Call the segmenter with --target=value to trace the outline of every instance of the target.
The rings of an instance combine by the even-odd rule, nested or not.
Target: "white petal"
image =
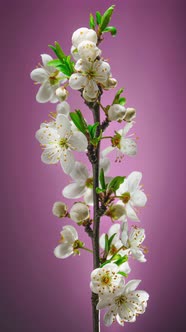
[[[71,126],[70,122],[65,115],[59,114],[58,114],[56,118],[56,126],[58,133],[62,139],[63,138],[64,138],[69,136],[71,131]]]
[[[43,66],[47,68],[48,70],[49,66],[47,66],[47,63],[53,60],[53,59],[50,55],[46,54],[41,54],[42,62],[43,62]]]
[[[124,321],[117,313],[116,319],[119,325],[124,326]]]
[[[137,145],[135,141],[133,139],[129,138],[124,138],[122,137],[120,141],[120,147],[121,145],[120,149],[123,154],[131,156],[136,155],[137,151]]]
[[[105,235],[107,234],[103,233],[100,237],[99,242],[100,247],[104,250],[105,248]]]
[[[113,300],[112,299],[112,298],[108,296],[106,297],[102,297],[99,299],[99,303],[97,305],[97,310],[100,310],[107,307],[111,305]]]
[[[110,227],[110,228],[108,232],[108,236],[109,238],[114,234],[116,234],[113,240],[115,242],[119,239],[120,233],[120,224],[116,224],[118,223],[114,224]]]
[[[79,183],[79,181],[85,184],[85,183],[89,176],[88,171],[86,165],[83,164],[83,163],[76,161],[75,166],[73,170],[70,174],[71,178],[75,180],[76,182],[78,181]]]
[[[108,111],[108,116],[109,120],[114,121],[122,120],[126,112],[126,110],[124,106],[117,104],[115,104],[111,106]]]
[[[50,85],[48,81],[47,81],[43,83],[40,87],[38,91],[36,96],[36,100],[41,103],[45,103],[48,102],[53,94],[53,92]]]
[[[141,280],[132,280],[128,282],[125,286],[125,293],[127,294],[131,292],[135,291],[139,284],[140,284]]]
[[[56,108],[57,113],[60,114],[67,116],[69,115],[70,110],[70,106],[66,101],[62,101],[64,102],[59,103]]]
[[[104,321],[104,323],[107,327],[112,325],[112,324],[114,320],[114,315],[112,311],[113,311],[111,307],[110,310],[105,314],[103,319]]]
[[[128,263],[129,262],[125,262],[121,265],[120,265],[119,269],[120,271],[125,273],[128,274],[131,272],[131,269]]]
[[[62,192],[63,196],[70,199],[79,198],[83,195],[85,191],[85,187],[84,186],[80,186],[78,183],[73,183],[71,184],[70,184],[64,188]]]
[[[126,222],[122,224],[122,227],[121,240],[124,246],[127,247],[128,237],[128,226],[127,222]]]
[[[76,71],[85,73],[92,70],[92,64],[89,62],[83,59],[79,59],[76,63],[75,65],[75,69]]]
[[[71,53],[74,59],[77,61],[81,58],[80,57],[77,50],[77,47],[76,47],[72,45],[71,49]]]
[[[130,122],[131,123],[127,123],[125,126],[122,131],[122,136],[125,137],[128,132],[133,126],[134,122]]]
[[[69,84],[72,89],[79,90],[85,87],[87,83],[87,78],[80,73],[74,73],[76,74],[72,74],[69,80]]]
[[[42,83],[46,80],[47,80],[48,76],[46,72],[43,68],[37,68],[33,70],[30,75],[31,79],[37,82]]]
[[[70,138],[68,142],[69,146],[69,147],[73,147],[71,149],[81,152],[82,150],[82,152],[86,150],[88,144],[86,136],[82,133],[81,132],[77,132],[73,134]]]
[[[72,246],[70,246],[67,244],[61,244],[57,246],[54,251],[54,255],[58,258],[59,258],[63,259],[68,257],[73,254],[73,250]]]
[[[89,188],[87,188],[85,193],[84,196],[84,200],[87,205],[93,205],[93,189]]]
[[[138,290],[134,292],[134,295],[138,294],[139,295],[139,299],[141,302],[144,301],[148,301],[149,297],[149,295],[146,291],[140,290]]]
[[[96,76],[95,78],[96,82],[101,83],[106,83],[106,81],[107,81],[110,74],[110,66],[107,62],[99,60],[94,63],[94,68],[96,72]]]
[[[128,184],[128,180],[126,178],[122,184],[121,184],[119,188],[116,192],[117,196],[119,196],[127,192],[129,192]]]
[[[63,226],[63,229],[69,231],[71,234],[73,238],[73,241],[76,241],[78,238],[78,234],[76,230],[73,226],[69,225],[65,225],[67,226]]]
[[[64,173],[69,174],[71,174],[69,173],[73,170],[75,163],[74,157],[73,155],[69,150],[65,150],[61,155],[60,161],[61,165],[61,166],[63,169]]]
[[[137,206],[141,207],[145,206],[146,202],[147,202],[147,198],[144,192],[140,190],[138,190],[134,192],[131,196],[131,198],[135,206]]]
[[[108,173],[110,169],[110,162],[109,158],[100,158],[99,168],[101,169],[102,167],[104,171],[105,176],[107,173],[108,175]]]
[[[137,171],[135,171],[131,173],[127,178],[129,188],[129,192],[132,193],[138,189],[140,181],[141,181],[142,177],[142,173]]]
[[[55,164],[59,162],[61,155],[61,150],[59,148],[55,147],[55,145],[51,144],[53,145],[47,145],[47,146],[44,150],[41,156],[42,163],[43,162],[47,164]]]
[[[102,154],[103,158],[109,153],[113,151],[115,148],[111,146],[108,147],[102,151]]]
[[[76,202],[78,203],[75,203],[72,207],[70,211],[70,218],[74,221],[78,223],[88,219],[90,214],[89,211],[89,209],[86,204],[81,202]]]
[[[129,203],[127,204],[126,205],[126,213],[129,218],[136,221],[139,221],[139,219],[135,211],[131,206]]]
[[[48,125],[47,123],[45,127],[42,127],[37,131],[35,136],[38,141],[42,144],[55,144],[56,141],[56,145],[59,139],[59,136],[56,130],[53,128],[46,126]]]

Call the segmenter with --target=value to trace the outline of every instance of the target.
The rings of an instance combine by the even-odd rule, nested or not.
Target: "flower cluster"
[[[116,28],[108,26],[115,6],[111,6],[103,15],[96,13],[96,20],[90,15],[90,28],[83,27],[76,30],[72,36],[71,55],[66,55],[58,43],[50,47],[58,58],[53,59],[49,54],[41,54],[42,62],[31,73],[31,79],[40,86],[35,99],[40,103],[56,103],[55,111],[50,114],[50,121],[42,123],[36,133],[36,138],[39,142],[42,149],[41,159],[44,164],[60,164],[63,171],[69,178],[71,182],[62,189],[62,195],[66,198],[74,200],[70,206],[60,200],[54,203],[52,209],[53,215],[61,220],[68,219],[77,226],[86,231],[88,235],[99,243],[96,253],[90,249],[80,240],[76,228],[68,223],[62,226],[59,243],[54,250],[54,254],[57,258],[64,259],[70,256],[80,254],[81,250],[86,250],[95,256],[99,253],[97,268],[92,271],[91,276],[90,288],[97,297],[97,310],[107,309],[104,319],[105,326],[109,326],[116,321],[122,326],[126,322],[134,322],[137,316],[145,312],[149,296],[146,291],[136,290],[141,280],[132,280],[126,283],[126,279],[131,271],[130,260],[131,256],[139,262],[145,262],[147,249],[142,245],[145,238],[145,229],[133,225],[129,230],[129,220],[139,222],[139,209],[145,206],[147,199],[141,184],[142,172],[134,171],[127,175],[111,177],[109,173],[111,165],[108,155],[115,150],[117,161],[121,162],[124,156],[135,156],[137,152],[137,140],[134,134],[129,134],[130,129],[135,125],[136,109],[129,107],[125,107],[126,99],[122,96],[123,88],[119,89],[110,105],[102,105],[101,98],[103,92],[115,88],[118,81],[112,77],[110,64],[103,56],[102,51],[99,47],[105,33],[110,32],[113,36],[117,32]],[[89,118],[79,109],[72,111],[67,99],[71,89],[78,90],[86,105],[94,113],[94,124],[90,123]],[[114,122],[125,123],[120,130],[114,131],[112,136],[104,136],[105,129]],[[105,216],[110,218],[112,225],[107,232],[99,236],[99,222],[106,220]],[[76,151],[86,154],[91,165],[91,170],[86,163],[76,159],[77,155]],[[100,151],[102,139],[108,139],[109,144],[104,150]],[[102,109],[104,120],[100,122],[100,109]]]

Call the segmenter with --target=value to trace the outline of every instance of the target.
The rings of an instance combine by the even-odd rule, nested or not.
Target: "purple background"
[[[112,22],[119,30],[117,38],[106,36],[105,41],[101,46],[104,57],[110,59],[113,76],[119,80],[119,87],[124,86],[128,104],[137,108],[137,123],[134,130],[140,138],[138,143],[139,151],[136,158],[125,158],[122,164],[114,164],[113,174],[127,175],[134,170],[141,170],[143,174],[143,183],[149,198],[146,208],[141,211],[141,225],[145,227],[147,235],[145,244],[149,247],[148,262],[144,264],[133,263],[132,278],[142,279],[141,288],[150,292],[150,300],[146,314],[138,318],[136,324],[126,324],[125,329],[132,332],[155,331],[185,331],[183,326],[185,297],[183,293],[185,278],[184,274],[185,214],[185,165],[184,146],[186,113],[184,109],[185,39],[185,1],[175,0],[133,0],[119,1],[62,0],[18,1],[2,0],[1,5],[1,30],[2,37],[1,48],[1,77],[3,105],[1,112],[3,119],[1,146],[3,153],[1,160],[2,187],[1,264],[1,305],[1,331],[37,332],[66,331],[72,332],[91,331],[91,315],[89,283],[89,277],[92,267],[90,254],[85,252],[80,256],[61,261],[53,257],[53,249],[57,244],[61,228],[65,221],[59,221],[51,215],[51,209],[53,202],[61,199],[61,191],[70,179],[64,176],[59,165],[51,167],[40,162],[40,148],[34,137],[36,131],[49,112],[55,109],[55,105],[48,104],[40,105],[35,102],[37,88],[29,78],[29,73],[40,60],[40,54],[48,52],[47,45],[57,40],[62,44],[65,52],[69,53],[71,33],[80,26],[87,26],[89,13],[98,10],[102,12],[114,2],[117,6]],[[68,99],[73,109],[80,106],[87,118],[91,121],[91,113],[82,105],[78,93],[74,91],[73,96]],[[113,93],[106,92],[103,103],[107,105],[112,99]],[[116,324],[109,328],[111,332],[124,331]],[[106,220],[103,228],[107,230],[110,224]],[[102,332],[109,330],[102,325]],[[86,239],[85,235],[80,231],[82,239]]]

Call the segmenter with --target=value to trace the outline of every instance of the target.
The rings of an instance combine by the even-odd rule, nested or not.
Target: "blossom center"
[[[60,147],[63,148],[67,149],[68,147],[67,138],[61,138],[59,142]]]
[[[110,254],[113,255],[117,252],[117,249],[113,244],[110,249]]]
[[[95,72],[91,69],[87,71],[86,74],[87,78],[90,80],[94,78],[95,76]]]
[[[104,274],[106,275],[103,275],[101,279],[101,283],[104,285],[110,285],[111,283],[111,278],[108,274]]]
[[[118,133],[117,133],[112,137],[111,142],[113,147],[121,148],[120,147],[121,135]]]
[[[59,81],[59,76],[58,78],[59,71],[56,71],[49,76],[49,81],[52,86],[56,85]]]
[[[129,192],[126,192],[121,195],[121,200],[122,198],[123,203],[125,203],[125,204],[129,202],[130,198],[131,197]]]
[[[86,187],[91,189],[92,187],[93,189],[93,178],[88,178],[86,181]]]
[[[121,296],[116,298],[115,301],[116,305],[121,306],[119,305],[123,305],[122,304],[127,302],[127,298],[123,295],[121,295]]]

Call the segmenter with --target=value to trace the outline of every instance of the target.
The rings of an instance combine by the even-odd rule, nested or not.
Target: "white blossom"
[[[114,322],[117,320],[118,323],[123,326],[125,322],[132,322],[136,321],[136,317],[140,314],[143,314],[145,311],[147,306],[147,302],[149,298],[149,294],[145,291],[141,290],[136,290],[136,289],[141,281],[139,280],[131,280],[124,286],[120,294],[113,297],[107,296],[101,297],[99,302],[97,306],[97,310],[103,309],[108,307],[109,309],[104,316],[104,322],[106,326],[110,326]]]
[[[142,189],[142,187],[140,184],[140,182],[142,178],[142,173],[137,171],[134,171],[127,177],[116,192],[116,194],[120,199],[122,205],[123,202],[126,211],[126,215],[131,219],[136,221],[140,221],[136,213],[136,207],[144,207],[148,198],[146,196]]]
[[[90,215],[90,213],[89,209],[86,204],[81,202],[77,202],[76,204],[75,202],[70,211],[70,218],[77,223],[79,223],[85,220],[89,219]]]
[[[72,89],[78,90],[83,89],[83,95],[84,99],[90,102],[95,101],[97,98],[99,93],[99,89],[98,84],[104,87],[104,85],[107,81],[110,74],[110,67],[108,63],[104,61],[100,60],[96,60],[95,62],[89,62],[85,60],[81,59],[79,60],[78,60],[75,66],[76,73],[72,74],[69,80],[69,84]]]
[[[116,149],[119,153],[130,156],[136,155],[137,151],[137,146],[135,140],[132,138],[133,134],[127,137],[128,132],[132,127],[134,123],[135,122],[129,122],[131,123],[127,123],[123,129],[116,132],[115,133],[114,137],[111,140],[112,146],[107,147],[103,152],[103,156],[105,156],[112,151]],[[120,155],[116,158],[121,158]]]
[[[49,101],[53,103],[57,102],[58,100],[56,96],[56,91],[60,84],[60,83],[64,83],[66,81],[65,76],[54,67],[52,66],[47,66],[48,62],[53,60],[53,59],[50,55],[46,54],[42,54],[41,56],[42,60],[42,64],[40,68],[37,68],[32,71],[30,75],[32,80],[34,80],[37,84],[41,84],[36,96],[36,100],[41,103],[44,103]]]
[[[137,260],[141,262],[146,262],[146,257],[145,259],[144,252],[145,248],[142,245],[143,242],[145,238],[145,231],[143,228],[133,227],[132,228],[130,232],[128,232],[128,227],[127,223],[123,223],[122,227],[121,240],[126,249],[126,254],[130,254]]]
[[[65,203],[61,202],[55,202],[53,206],[52,211],[53,215],[59,218],[65,217],[67,213],[67,207]]]
[[[97,34],[94,30],[86,28],[87,27],[83,27],[78,29],[73,33],[72,38],[72,45],[77,48],[81,42],[86,41],[90,41],[96,44],[97,44]]]
[[[87,205],[93,205],[93,176],[91,172],[89,175],[89,172],[87,168],[84,164],[77,161],[76,160],[75,166],[73,170],[70,174],[71,178],[75,181],[74,182],[68,185],[63,189],[62,193],[64,197],[72,199],[79,198],[83,196],[84,200]],[[103,168],[104,172],[104,174],[107,174],[109,170],[110,164],[110,162],[108,158],[103,158],[105,159],[100,159],[100,169]]]
[[[91,280],[90,287],[92,291],[93,292],[97,294],[101,297],[107,295],[112,295],[120,293],[124,285],[124,278],[119,273],[118,275],[119,269],[117,265],[113,263],[109,263],[102,267],[103,268],[98,268],[92,271],[91,276]]]
[[[78,235],[76,230],[73,226],[67,225],[69,226],[64,226],[63,229],[60,234],[61,234],[60,244],[56,247],[54,251],[54,255],[58,258],[64,259],[65,258],[69,257],[69,256],[74,254],[74,245],[75,243],[78,239]]]
[[[84,151],[87,147],[87,140],[85,136],[80,132],[73,133],[71,129],[71,125],[67,117],[61,114],[58,114],[54,123],[55,126],[53,127],[45,125],[45,126],[40,128],[36,133],[36,137],[43,147],[43,152],[41,158],[44,163],[49,164],[56,164],[59,160],[65,173],[69,174],[73,170],[75,163],[74,157],[72,152],[73,150],[80,151]]]

